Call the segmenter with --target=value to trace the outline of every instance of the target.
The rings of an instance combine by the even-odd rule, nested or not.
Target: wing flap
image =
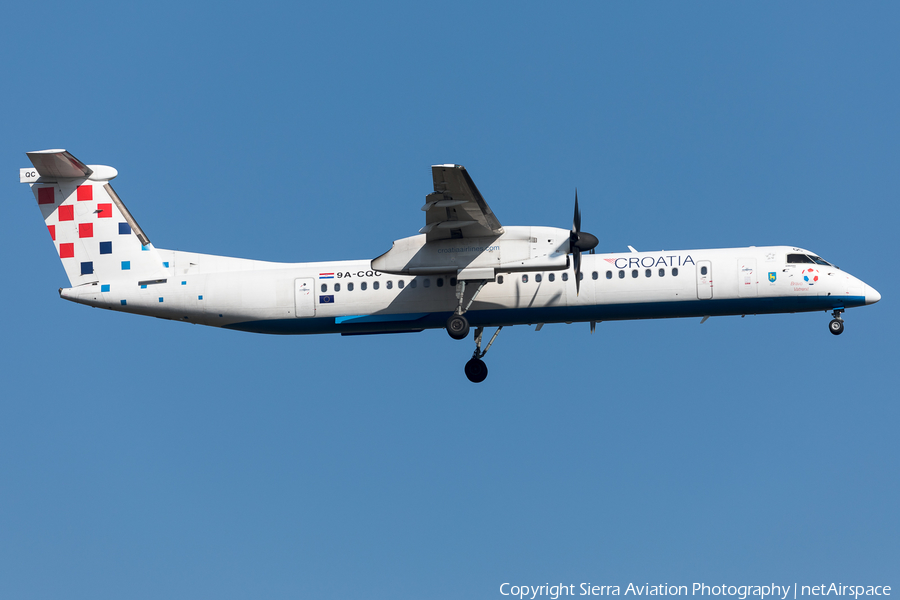
[[[421,209],[426,212],[426,225],[419,231],[426,234],[427,241],[455,238],[499,236],[504,232],[498,220],[480,193],[464,167],[460,165],[432,165],[434,192],[426,195],[426,203]]]

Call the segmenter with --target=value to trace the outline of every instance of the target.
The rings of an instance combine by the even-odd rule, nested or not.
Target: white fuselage
[[[788,255],[812,254],[799,248],[780,246],[583,255],[581,289],[577,295],[573,269],[500,271],[484,287],[465,316],[474,327],[544,323],[838,310],[878,302],[878,292],[857,278],[830,265],[788,263]],[[165,280],[141,282],[122,277],[102,285],[85,285],[60,290],[62,298],[92,306],[188,322],[262,333],[285,334],[339,333],[348,334],[397,332],[441,328],[457,306],[455,273],[402,275],[374,271],[371,260],[305,263],[276,263],[164,250],[156,250],[166,266]]]

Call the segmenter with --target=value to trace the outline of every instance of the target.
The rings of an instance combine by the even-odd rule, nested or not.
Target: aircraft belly
[[[846,308],[865,305],[864,296],[841,297],[795,296],[780,298],[739,298],[712,300],[659,301],[636,303],[631,302],[572,306],[537,306],[525,308],[490,308],[468,311],[467,317],[473,326],[491,326],[544,323],[628,320],[659,318],[675,318],[820,311],[842,306]],[[282,334],[343,333],[347,334],[403,332],[443,328],[452,311],[430,312],[388,313],[323,318],[257,320],[228,324],[227,328],[261,333]]]

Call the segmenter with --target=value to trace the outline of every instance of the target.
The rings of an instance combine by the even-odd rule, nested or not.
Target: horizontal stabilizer
[[[88,178],[94,171],[64,149],[51,149],[51,150],[37,151],[26,153],[40,176],[53,179],[62,178]]]

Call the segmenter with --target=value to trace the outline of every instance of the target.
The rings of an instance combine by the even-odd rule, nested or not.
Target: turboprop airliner
[[[600,321],[664,318],[715,316],[823,311],[832,313],[829,329],[835,336],[844,332],[843,311],[880,301],[878,291],[807,249],[785,246],[643,252],[594,253],[599,239],[582,230],[577,195],[572,229],[535,226],[502,226],[462,165],[432,165],[433,191],[425,196],[425,223],[418,234],[394,241],[390,250],[373,259],[299,263],[278,263],[159,249],[154,246],[109,183],[118,175],[113,167],[85,164],[63,149],[26,152],[33,166],[20,170],[20,181],[30,185],[71,285],[58,291],[63,299],[99,308],[250,332],[274,334],[338,334],[347,335],[410,332],[444,328],[454,340],[465,339],[474,326],[475,351],[464,367],[468,380],[478,383],[488,375],[483,358],[505,325],[586,322],[592,331]],[[482,350],[484,328],[498,328]]]

